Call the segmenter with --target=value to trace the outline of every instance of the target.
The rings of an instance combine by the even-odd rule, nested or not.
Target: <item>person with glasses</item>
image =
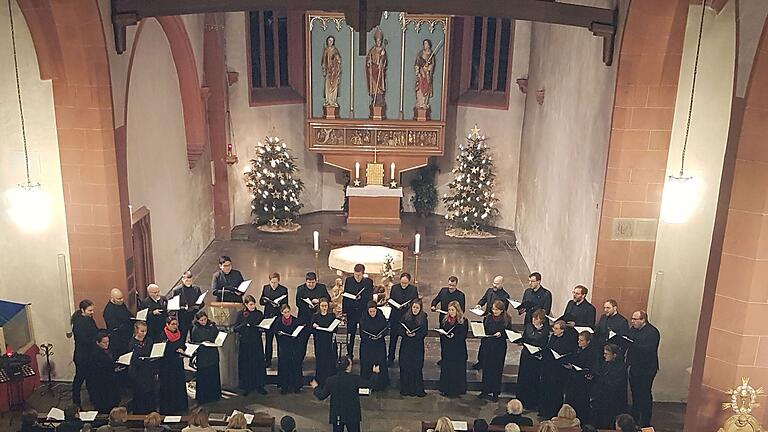
[[[648,322],[648,316],[646,311],[640,310],[633,313],[631,317],[631,326],[626,336],[632,341],[627,350],[627,358],[629,381],[632,397],[631,415],[641,427],[651,427],[651,420],[653,399],[652,394],[652,385],[659,367],[658,351],[660,340],[660,333],[658,329]]]

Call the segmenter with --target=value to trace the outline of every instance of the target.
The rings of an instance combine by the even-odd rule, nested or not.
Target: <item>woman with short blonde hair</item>
[[[215,432],[215,430],[210,426],[208,418],[208,411],[203,407],[197,407],[191,411],[188,421],[188,426],[182,429],[182,432]]]
[[[561,428],[572,428],[581,426],[581,422],[577,417],[576,413],[574,409],[571,405],[567,404],[563,404],[559,411],[557,416],[552,418],[552,422],[557,426]]]
[[[520,428],[517,424],[513,423],[509,423],[505,425],[505,427],[504,431],[507,432],[521,432]]]
[[[231,416],[229,419],[225,432],[237,432],[248,431],[247,421],[244,414],[238,412]]]
[[[559,430],[557,426],[551,421],[544,421],[540,423],[539,427],[538,432],[559,432]]]
[[[441,417],[437,420],[435,428],[435,432],[455,432],[452,422],[448,417]]]

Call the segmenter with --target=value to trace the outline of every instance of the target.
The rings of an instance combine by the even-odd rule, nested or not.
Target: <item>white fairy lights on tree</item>
[[[246,170],[245,177],[246,185],[251,193],[251,206],[255,224],[260,225],[268,224],[272,227],[277,227],[281,225],[286,227],[293,226],[293,220],[299,215],[299,211],[303,206],[299,200],[299,196],[304,187],[303,183],[296,175],[298,171],[295,160],[290,154],[285,143],[278,136],[267,136],[266,142],[257,144],[255,158],[250,160],[250,170]]]
[[[457,164],[453,169],[454,179],[449,183],[450,193],[444,194],[443,201],[446,207],[446,218],[452,227],[477,232],[488,226],[494,218],[498,216],[499,211],[496,205],[498,201],[493,190],[495,185],[492,158],[489,153],[489,148],[485,141],[486,137],[480,133],[480,129],[475,125],[467,136],[467,144],[459,144],[459,152],[456,158]]]

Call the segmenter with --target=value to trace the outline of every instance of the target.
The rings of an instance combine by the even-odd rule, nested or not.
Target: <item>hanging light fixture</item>
[[[664,188],[661,209],[661,219],[668,223],[685,223],[690,216],[694,208],[696,195],[695,191],[696,183],[694,177],[685,174],[685,159],[689,136],[691,123],[699,61],[706,7],[706,0],[702,0],[702,6],[697,44],[692,79],[691,92],[690,96],[684,140],[681,156],[681,163],[678,175],[669,175]]]
[[[13,10],[11,6],[11,0],[8,0],[8,6],[13,59],[22,140],[25,162],[26,181],[7,191],[6,195],[9,205],[8,213],[12,220],[24,230],[34,232],[39,232],[49,225],[50,218],[50,210],[48,201],[42,190],[40,182],[32,182],[30,174],[29,157],[21,92],[19,71],[13,15]]]
[[[226,114],[225,112],[228,132],[228,138],[225,161],[228,165],[233,165],[237,163],[239,159],[236,153],[234,134],[233,126],[231,116],[230,106],[229,79],[225,80],[226,100]]]

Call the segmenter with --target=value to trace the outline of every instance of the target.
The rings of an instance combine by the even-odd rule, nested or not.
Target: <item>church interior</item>
[[[356,264],[364,264],[389,321],[389,293],[400,289],[401,273],[417,288],[426,316],[421,358],[425,397],[417,399],[397,393],[405,372],[401,361],[389,362],[390,389],[360,397],[363,431],[428,431],[441,416],[468,423],[506,413],[506,404],[526,390],[519,378],[530,348],[504,340],[500,390],[484,401],[488,362],[479,357],[484,340],[473,326],[466,339],[466,394],[455,398],[442,395],[442,314],[428,306],[455,277],[466,298],[463,314],[470,324],[493,320],[491,299],[484,314],[469,311],[501,286],[508,293],[509,331],[523,333],[535,315],[524,300],[539,284],[551,293],[546,324],[570,321],[566,312],[579,285],[600,322],[612,304],[634,326],[637,319],[658,329],[658,370],[651,379],[653,412],[643,431],[758,431],[768,418],[763,386],[768,386],[768,328],[758,325],[768,306],[768,0],[314,0],[10,0],[0,6],[0,244],[0,337],[9,358],[26,358],[20,377],[0,358],[0,409],[2,430],[20,430],[22,410],[33,408],[42,415],[79,400],[70,391],[77,370],[73,324],[85,298],[91,301],[96,328],[110,330],[101,313],[119,291],[135,325],[153,286],[160,287],[164,314],[188,270],[209,316],[228,337],[217,347],[222,399],[202,404],[212,413],[246,412],[258,416],[252,430],[279,430],[282,416],[293,416],[297,430],[329,430],[329,403],[313,397],[317,336],[305,348],[301,394],[279,394],[277,362],[266,369],[267,395],[238,391],[238,337],[233,326],[245,294],[256,297],[259,311],[281,306],[262,296],[277,272],[294,316],[302,306],[297,288],[309,280],[308,271],[329,288],[354,278]],[[339,358],[349,349],[354,373],[362,374],[362,341],[353,349],[346,332],[357,325],[340,306],[361,300],[353,294],[331,302],[345,318],[332,339]],[[225,278],[222,257],[248,281],[232,301],[216,291],[216,274]],[[195,366],[185,359],[186,383],[194,390]],[[95,399],[85,384],[80,407],[84,412]],[[622,396],[637,405],[631,374]],[[526,409],[536,428],[548,419]],[[123,390],[121,404],[131,404],[131,391]],[[601,333],[592,319],[589,333]]]

